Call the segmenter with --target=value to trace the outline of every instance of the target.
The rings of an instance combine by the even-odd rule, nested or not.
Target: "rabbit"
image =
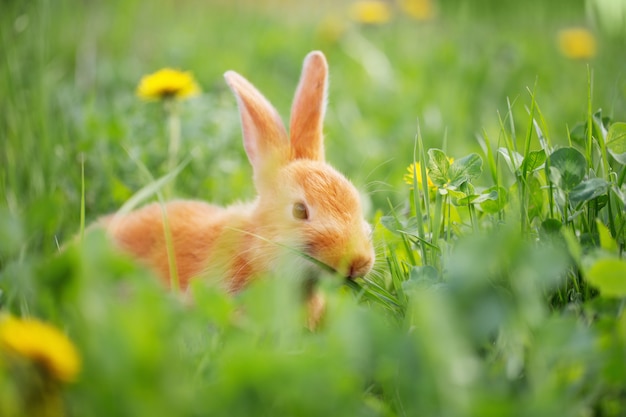
[[[258,195],[252,202],[235,204],[224,208],[204,202],[183,200],[160,204],[154,203],[124,215],[110,216],[100,221],[119,248],[148,264],[169,285],[171,279],[164,225],[164,209],[171,236],[180,288],[184,291],[193,277],[218,276],[229,292],[237,292],[255,278],[272,272],[287,248],[292,248],[332,268],[336,273],[349,279],[365,276],[372,268],[375,259],[370,225],[364,220],[358,191],[342,174],[325,162],[323,124],[327,98],[328,66],[323,52],[313,51],[306,56],[292,106],[289,135],[274,107],[250,82],[234,71],[227,71],[224,76],[237,101],[242,125],[244,148],[253,169],[253,182]],[[308,325],[314,328],[323,316],[324,299],[316,290],[307,291]],[[303,260],[312,269],[313,263]]]

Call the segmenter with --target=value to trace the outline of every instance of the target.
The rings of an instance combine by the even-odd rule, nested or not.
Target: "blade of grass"
[[[416,246],[419,243],[427,246],[437,251],[440,251],[440,248],[436,245],[432,244],[432,243],[425,239],[422,239],[418,236],[414,234],[405,231],[399,230],[398,232],[411,238],[413,238],[417,241],[415,241]]]
[[[170,277],[170,286],[175,293],[180,292],[180,282],[177,268],[172,235],[163,195],[161,191],[162,187],[167,184],[182,171],[183,168],[190,162],[191,158],[187,158],[172,171],[155,181],[145,165],[127,150],[128,154],[150,182],[131,197],[116,213],[113,218],[112,222],[115,222],[117,218],[129,212],[146,199],[155,194],[156,194],[161,208],[164,232]]]
[[[403,236],[403,243],[407,256],[413,264],[416,264],[416,260],[411,246],[409,241],[407,241]],[[396,212],[392,205],[390,200],[388,200],[390,207],[391,216],[393,217],[398,227],[397,231],[400,232],[402,231],[402,225],[400,221],[399,217]],[[420,246],[420,250],[422,253],[422,263],[425,262],[425,250]],[[419,235],[419,228],[418,233]]]
[[[428,175],[426,167],[426,152],[420,130],[418,130],[418,157],[419,159],[422,183],[420,184],[424,203],[426,217],[430,220],[430,201],[428,179]],[[415,160],[415,154],[414,157]]]
[[[422,192],[426,216],[429,217],[429,206],[427,174],[426,172],[424,150],[420,127],[419,121],[418,119],[416,138],[414,143],[413,156],[413,181],[413,203],[416,215],[417,227],[418,235],[425,241],[425,233],[423,221],[423,215],[421,210],[420,191],[420,185],[422,188]],[[425,247],[420,245],[422,263],[428,263],[428,255]],[[422,177],[422,184],[418,184],[417,179],[417,166],[416,168],[417,159],[419,159],[420,168]],[[412,250],[411,253],[412,258]]]
[[[587,129],[586,154],[588,166],[588,170],[592,168],[592,151],[593,147],[592,143],[593,139],[593,122],[592,99],[592,79],[591,70],[589,66],[587,66],[588,81],[587,84]]]
[[[395,309],[401,308],[401,304],[394,299],[393,295],[386,290],[382,287],[373,281],[369,280],[365,278],[362,278],[358,281],[362,281],[365,285],[359,285],[359,283],[355,281],[351,280],[347,280],[346,283],[347,286],[354,289],[360,288],[361,289],[366,288],[365,294],[369,295],[373,295],[380,300],[384,301],[384,304]]]
[[[490,141],[489,141],[487,133],[484,128],[481,135],[476,136],[478,142],[486,157],[488,165],[492,180],[495,185],[499,185],[499,179],[497,173],[497,164]]]
[[[521,168],[522,173],[522,178],[525,179],[527,178],[528,170],[527,162],[530,151],[534,122],[535,124],[535,107],[536,109],[535,93],[537,85],[537,78],[534,85],[532,92],[530,89],[529,91],[531,98],[531,106],[529,112],[529,117],[527,129],[524,146],[524,153],[523,155],[524,161]]]
[[[79,232],[80,240],[82,241],[84,237],[85,225],[85,169],[84,171],[85,163],[85,159],[83,154],[81,154],[81,190],[80,213],[80,221]]]
[[[183,170],[192,159],[188,158],[179,164],[174,170],[163,176],[155,180],[144,165],[137,159],[133,157],[133,159],[137,165],[141,167],[144,174],[148,178],[150,182],[138,191],[129,199],[128,199],[116,213],[116,217],[118,215],[122,216],[127,214],[138,206],[143,202],[154,195],[158,195],[161,189]]]
[[[534,124],[538,139],[547,156],[551,153],[552,147],[548,127],[542,112],[539,105],[535,100],[535,117]]]
[[[477,139],[487,158],[487,162],[489,167],[492,178],[492,180],[499,194],[501,185],[501,177],[498,173],[498,159],[494,153],[491,144],[491,142],[485,129],[483,129],[482,136],[478,135]],[[500,210],[498,214],[500,220],[503,220],[504,210]],[[510,150],[509,155],[511,156]],[[449,235],[448,238],[449,241]]]
[[[512,103],[507,96],[507,115],[505,121],[508,119],[509,123],[510,135],[510,141],[512,145],[511,149],[517,152],[517,142],[515,126],[513,115],[512,108],[517,100],[516,98]]]
[[[405,274],[399,264],[397,256],[395,249],[392,245],[388,245],[388,252],[386,255],[386,262],[388,266],[390,272],[392,287],[395,292],[396,296],[401,303],[405,306],[407,299],[403,287],[403,282],[405,282],[406,278]]]
[[[353,290],[357,293],[357,297],[361,298],[362,297],[368,300],[376,303],[383,306],[394,313],[399,314],[402,310],[402,306],[391,298],[371,290],[373,289],[368,285],[372,282],[368,281],[365,281],[365,285],[359,285],[356,281],[348,280],[344,283],[347,287]]]

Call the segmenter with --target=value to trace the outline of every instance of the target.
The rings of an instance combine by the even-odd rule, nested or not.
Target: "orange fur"
[[[224,240],[223,233],[226,224],[236,224],[236,217],[240,218],[239,222],[244,223],[247,212],[244,208],[234,207],[226,209],[196,201],[175,201],[166,205],[166,215],[172,238],[178,276],[181,288],[185,289],[192,277],[201,275],[206,268],[209,256],[219,239]],[[171,279],[163,221],[164,217],[160,204],[152,204],[122,217],[111,216],[107,218],[106,228],[121,248],[142,260],[155,269],[167,285],[171,284]]]
[[[328,71],[324,54],[312,51],[305,59],[301,79],[294,98],[289,137],[276,111],[257,89],[240,75],[230,70],[224,75],[237,100],[243,127],[244,146],[254,172],[254,183],[259,195],[254,202],[223,208],[197,201],[175,201],[164,205],[152,204],[129,214],[105,217],[100,222],[119,246],[154,269],[168,285],[171,281],[163,218],[167,218],[172,238],[180,287],[186,289],[191,278],[200,277],[217,280],[231,291],[239,290],[255,277],[272,271],[284,256],[286,247],[302,251],[333,268],[339,273],[349,278],[366,275],[374,263],[374,253],[370,239],[370,228],[363,219],[358,192],[348,180],[324,161],[322,128],[325,109]],[[314,327],[320,322],[325,304],[323,298],[314,289],[308,292],[309,325]],[[293,204],[304,204],[309,215],[305,220],[292,215]]]

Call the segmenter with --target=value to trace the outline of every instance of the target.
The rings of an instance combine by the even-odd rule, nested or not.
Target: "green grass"
[[[48,386],[0,346],[0,416],[50,415],[61,406],[69,416],[340,415],[402,416],[423,415],[618,416],[626,414],[626,313],[626,263],[623,259],[626,230],[626,88],[623,33],[586,14],[584,2],[440,1],[436,19],[418,23],[396,9],[391,22],[378,26],[361,25],[346,18],[347,3],[319,2],[314,9],[304,3],[273,2],[113,1],[104,3],[39,0],[4,4],[0,21],[0,311],[39,318],[63,329],[83,357],[79,380],[61,387]],[[231,68],[250,78],[286,118],[304,55],[313,48],[325,51],[332,71],[326,126],[327,159],[363,190],[378,254],[374,273],[347,285],[331,276],[320,283],[329,303],[324,325],[316,333],[306,330],[298,292],[282,269],[234,297],[197,283],[191,290],[193,302],[177,293],[165,293],[150,273],[113,250],[101,234],[82,231],[99,216],[155,198],[168,180],[176,197],[202,199],[222,204],[252,197],[251,171],[244,153],[236,104],[221,75]],[[193,71],[204,93],[180,107],[182,134],[178,158],[183,163],[173,170],[163,107],[137,99],[133,93],[141,76],[167,65]],[[599,47],[594,58],[573,61],[559,53],[558,31],[575,25],[591,28]],[[412,162],[419,162],[422,182],[405,183],[403,178]]]

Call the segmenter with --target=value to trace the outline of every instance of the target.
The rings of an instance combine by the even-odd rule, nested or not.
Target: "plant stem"
[[[424,205],[427,217],[429,215],[429,211],[428,198],[429,200],[427,181],[425,185],[423,180],[427,178],[425,171],[425,160],[420,128],[418,120],[417,128],[416,139],[414,144],[413,167],[413,201],[417,224],[417,230],[419,238],[425,241],[425,232],[423,222],[423,217],[421,208],[420,193],[420,187],[423,186],[424,200]],[[426,247],[420,243],[420,247],[423,265],[427,265],[428,263]],[[419,160],[422,178],[422,184],[418,184],[416,163],[419,158]]]
[[[520,218],[521,232],[522,236],[526,236],[527,214],[527,196],[526,191],[527,193],[526,179],[519,174],[516,175],[518,182],[519,186],[520,204]]]
[[[177,295],[180,291],[180,282],[174,249],[173,238],[165,204],[160,192],[158,193],[159,199],[159,203],[161,208],[164,234],[170,275],[170,280],[171,290]]]
[[[567,228],[569,225],[569,201],[570,203],[569,196],[569,192],[565,192],[564,211],[564,224]]]
[[[173,98],[164,99],[164,106],[167,116],[167,129],[169,138],[168,157],[168,163],[167,168],[169,172],[173,171],[177,165],[179,151],[181,139],[181,126],[177,103]],[[165,194],[166,198],[171,198],[173,193],[174,187],[175,179],[174,177],[166,189]]]
[[[473,205],[469,200],[468,202],[468,208],[470,220],[474,233],[479,233],[478,226],[476,219],[475,209]]]
[[[592,101],[592,79],[591,70],[588,65],[587,69],[588,75],[588,86],[587,117],[587,129],[586,154],[588,166],[588,170],[589,169],[593,168],[592,155],[593,126]]]
[[[438,248],[438,244],[443,213],[442,211],[443,205],[443,200],[444,198],[440,192],[440,190],[437,190],[436,195],[435,205],[435,209],[433,215],[434,225],[433,223],[433,228],[431,231],[431,243]]]

